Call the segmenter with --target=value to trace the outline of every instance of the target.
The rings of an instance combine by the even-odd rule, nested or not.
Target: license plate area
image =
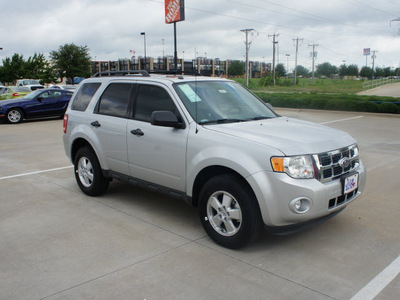
[[[346,176],[342,178],[343,194],[345,195],[352,192],[358,188],[358,182],[359,174],[357,173],[353,173],[351,174]]]

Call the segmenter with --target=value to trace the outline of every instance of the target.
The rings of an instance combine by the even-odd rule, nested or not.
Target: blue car
[[[45,117],[54,116],[63,116],[73,93],[72,91],[56,89],[40,89],[28,94],[22,98],[6,100],[0,101],[0,121],[6,121],[12,124],[20,123],[24,119]]]

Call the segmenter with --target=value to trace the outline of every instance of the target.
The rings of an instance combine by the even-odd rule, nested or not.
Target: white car
[[[75,91],[77,87],[77,85],[60,85],[56,84],[58,85],[50,85],[49,88],[53,88],[66,90]]]
[[[34,79],[20,79],[22,80],[17,80],[17,86],[22,87],[26,87],[30,89],[32,91],[39,89],[44,89],[45,87],[40,82],[40,80]]]
[[[244,246],[262,225],[271,233],[278,234],[296,231],[329,218],[340,212],[352,201],[361,195],[366,181],[366,170],[360,158],[356,140],[346,133],[321,125],[280,116],[261,100],[238,83],[224,79],[183,75],[179,76],[151,75],[142,70],[138,75],[95,77],[84,80],[72,97],[64,118],[64,131],[63,140],[66,153],[74,165],[76,181],[82,191],[88,195],[95,196],[105,193],[111,180],[115,179],[184,199],[192,205],[198,207],[201,222],[206,232],[216,243],[229,248],[238,248]],[[115,75],[126,75],[120,72]]]

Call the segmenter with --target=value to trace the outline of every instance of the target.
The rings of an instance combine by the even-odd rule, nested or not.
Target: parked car
[[[64,117],[64,132],[63,139],[65,151],[74,166],[74,174],[78,185],[84,194],[95,196],[105,193],[111,180],[115,179],[180,198],[198,208],[201,222],[210,238],[224,247],[237,248],[244,246],[262,225],[269,233],[278,234],[289,233],[304,229],[328,219],[341,212],[348,204],[361,195],[366,181],[366,170],[360,156],[357,141],[347,133],[325,126],[278,115],[274,110],[237,82],[224,79],[206,77],[150,75],[142,70],[141,75],[111,76],[106,75],[124,75],[123,72],[108,72],[83,81],[72,98]]]
[[[77,85],[60,85],[56,84],[58,85],[53,85],[49,86],[49,88],[60,89],[66,90],[75,91],[77,87]]]
[[[45,87],[40,82],[40,80],[34,79],[20,79],[22,80],[17,80],[17,86],[23,86],[27,87],[32,91],[39,89],[44,89]]]
[[[0,86],[0,100],[12,99],[16,98],[20,98],[30,93],[31,93],[31,90],[30,89],[26,87],[8,86],[9,87]]]
[[[67,90],[53,89],[47,89],[43,90],[41,89],[30,93],[23,98],[6,100],[0,101],[0,121],[6,121],[13,124],[22,122],[24,119],[44,117],[55,116],[63,116],[65,111],[72,96],[73,92]]]

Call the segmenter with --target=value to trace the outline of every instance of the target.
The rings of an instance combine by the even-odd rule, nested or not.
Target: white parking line
[[[0,180],[8,179],[13,178],[25,176],[34,175],[42,173],[44,173],[61,170],[71,168],[74,166],[65,166],[67,167],[63,167],[51,169],[37,171],[33,172],[18,174],[9,176],[1,177],[0,176]]]
[[[394,261],[379,274],[372,280],[363,288],[359,292],[353,296],[350,300],[371,300],[375,298],[400,272],[400,255]]]
[[[319,124],[323,125],[333,123],[345,121],[356,119],[363,118],[363,116],[358,116],[354,117],[348,118],[336,120],[326,122],[320,123]]]

